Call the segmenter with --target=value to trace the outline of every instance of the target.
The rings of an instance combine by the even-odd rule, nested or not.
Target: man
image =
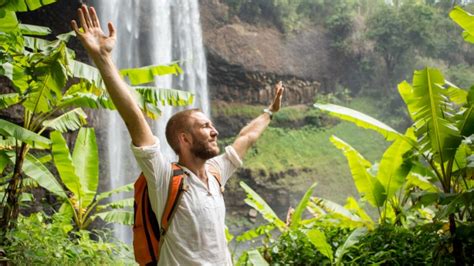
[[[223,198],[218,182],[209,172],[209,168],[217,169],[221,177],[221,182],[223,186],[235,170],[242,164],[241,160],[249,148],[258,139],[270,122],[272,114],[280,109],[283,87],[280,81],[276,86],[276,94],[272,104],[259,116],[242,129],[232,145],[225,148],[225,152],[220,156],[217,141],[218,132],[207,116],[196,109],[179,112],[170,119],[166,127],[167,141],[179,157],[179,165],[183,167],[188,176],[189,189],[184,193],[167,233],[164,243],[160,250],[159,265],[231,265],[232,261],[227,246],[224,227],[225,209]],[[113,25],[108,22],[109,36],[105,36],[101,28],[94,8],[83,6],[77,11],[83,31],[79,30],[77,23],[73,20],[71,24],[78,37],[99,69],[110,96],[127,127],[132,139],[132,150],[147,180],[152,208],[157,217],[161,217],[166,203],[167,193],[172,172],[171,164],[165,160],[159,150],[159,141],[153,134],[142,113],[132,97],[127,85],[121,78],[118,71],[111,58],[111,52],[114,46],[116,33]]]

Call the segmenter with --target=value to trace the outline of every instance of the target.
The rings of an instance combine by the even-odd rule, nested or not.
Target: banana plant
[[[412,83],[404,81],[398,85],[399,92],[407,106],[408,112],[413,121],[412,127],[408,129],[406,134],[395,134],[384,125],[367,119],[367,116],[344,107],[315,104],[317,108],[327,111],[332,115],[378,132],[394,142],[385,152],[379,165],[373,166],[348,144],[333,136],[331,140],[347,157],[356,185],[362,197],[378,210],[383,222],[387,219],[400,222],[400,215],[405,211],[403,207],[409,198],[409,194],[414,186],[426,190],[422,193],[436,193],[441,196],[435,198],[439,199],[451,194],[462,194],[471,190],[474,184],[472,177],[472,167],[467,162],[472,154],[472,150],[466,142],[474,132],[474,114],[473,110],[474,94],[474,88],[464,90],[445,80],[440,71],[432,68],[426,68],[414,72]],[[467,209],[472,209],[472,203],[463,207],[454,204],[457,208],[449,208],[449,221],[452,235],[455,235],[456,219],[461,220]],[[461,248],[458,243],[455,248],[457,253]],[[455,255],[457,261],[462,261],[459,255]]]
[[[68,40],[75,36],[74,32],[58,35],[55,40],[50,41],[42,38],[51,32],[48,27],[19,24],[14,13],[35,9],[54,1],[25,0],[10,1],[0,4],[0,23],[0,38],[0,75],[11,80],[11,91],[0,95],[0,109],[14,109],[22,111],[22,121],[15,124],[4,120],[0,120],[1,128],[0,152],[2,176],[0,183],[1,206],[0,225],[2,229],[9,227],[10,221],[19,215],[19,199],[23,190],[23,180],[27,175],[24,164],[27,163],[36,169],[29,173],[41,173],[45,168],[39,160],[30,154],[30,149],[48,151],[51,145],[50,140],[42,136],[47,130],[56,130],[63,132],[76,130],[87,124],[87,117],[82,108],[99,108],[112,110],[116,109],[108,96],[98,70],[91,66],[75,60],[75,53],[67,47]],[[177,62],[162,66],[147,66],[136,69],[126,69],[121,71],[122,75],[131,81],[131,90],[136,97],[137,103],[146,115],[154,119],[160,115],[159,104],[181,106],[191,104],[194,98],[191,93],[170,89],[164,89],[142,85],[153,81],[157,75],[179,74],[183,72]],[[32,178],[37,180],[50,175],[43,175]]]
[[[110,203],[102,203],[115,193],[133,191],[133,184],[129,184],[118,188],[112,191],[98,193],[99,175],[99,158],[95,134],[93,128],[81,128],[76,138],[73,153],[71,154],[65,140],[60,131],[55,131],[51,132],[52,149],[52,155],[55,165],[65,189],[63,189],[64,194],[68,196],[64,198],[64,203],[59,211],[71,217],[77,229],[82,230],[87,228],[93,220],[99,217],[108,222],[115,222],[125,224],[133,224],[133,212],[122,209],[128,207],[133,207],[133,198],[130,198]]]

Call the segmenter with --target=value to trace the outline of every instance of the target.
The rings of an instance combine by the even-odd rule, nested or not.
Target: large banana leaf
[[[375,207],[382,207],[386,199],[386,196],[384,188],[380,181],[370,174],[368,170],[372,165],[358,152],[352,147],[348,144],[335,136],[331,136],[330,141],[339,149],[343,152],[348,161],[354,182],[362,198],[366,199],[369,203]]]
[[[348,210],[342,206],[332,201],[326,199],[315,197],[311,197],[311,202],[320,207],[325,211],[329,213],[334,213],[353,221],[359,222],[363,220],[362,219],[356,215],[355,215]]]
[[[429,180],[435,180],[435,176],[432,170],[418,163],[417,164],[413,165],[406,179],[405,189],[408,190],[412,187],[417,187],[425,191],[436,192],[440,192],[439,188]]]
[[[130,183],[130,184],[125,185],[117,188],[113,190],[100,193],[97,197],[96,200],[98,202],[109,197],[114,194],[116,194],[122,192],[128,192],[133,190],[134,188],[134,183]]]
[[[9,93],[7,94],[1,94],[0,97],[0,110],[3,109],[7,108],[20,102],[20,95],[17,93]]]
[[[93,128],[81,128],[76,139],[75,145],[72,157],[72,161],[75,167],[76,173],[79,178],[84,197],[83,200],[83,206],[88,206],[93,201],[97,191],[99,179],[99,164],[98,149],[96,141],[95,133]]]
[[[89,65],[75,60],[71,60],[70,63],[69,67],[72,73],[72,76],[77,78],[81,78],[87,81],[92,84],[97,88],[99,88],[103,90],[105,90],[105,86],[103,82],[102,78],[98,69],[94,67]]]
[[[459,129],[462,136],[467,137],[473,134],[474,134],[474,106],[471,102],[470,106],[462,111],[462,118],[460,121]]]
[[[354,213],[364,221],[366,222],[366,226],[367,226],[369,230],[373,229],[375,225],[375,223],[373,220],[366,212],[358,203],[353,197],[349,197],[346,199],[346,203],[344,207],[345,208],[350,211]]]
[[[2,2],[2,6],[0,6],[0,10],[7,10],[19,12],[33,11],[43,6],[56,2],[56,0],[7,0]]]
[[[0,119],[0,135],[7,137],[12,137],[19,141],[27,143],[33,147],[37,147],[48,148],[50,143],[50,140],[37,134],[22,127],[7,121]]]
[[[442,87],[445,82],[443,77],[439,70],[427,68],[414,72],[412,85],[405,81],[398,85],[399,92],[407,105],[410,115],[414,122],[415,132],[420,144],[422,152],[429,151],[437,162],[442,163],[446,162],[454,156],[456,149],[461,140],[460,133],[456,126],[455,115],[455,111],[452,103],[448,101],[448,90]]]
[[[133,225],[134,221],[134,213],[131,211],[127,211],[111,210],[113,211],[102,212],[91,216],[91,220],[93,220],[98,217],[107,222],[113,223],[117,223],[127,225]]]
[[[387,198],[391,198],[401,187],[405,181],[407,175],[411,168],[411,162],[406,160],[404,155],[412,149],[411,145],[405,141],[401,139],[397,139],[384,153],[382,157],[376,177],[384,187]],[[413,136],[413,129],[409,128],[406,133],[409,137]]]
[[[97,207],[97,211],[100,211],[108,208],[115,209],[120,209],[128,207],[133,207],[134,205],[134,198],[126,198],[128,199],[123,199],[112,202],[102,205],[98,205]]]
[[[311,229],[311,230],[307,232],[308,239],[309,239],[311,243],[315,246],[318,251],[325,256],[330,259],[331,263],[333,260],[333,252],[332,248],[327,241],[326,237],[323,232],[322,232],[317,229]]]
[[[139,93],[144,101],[153,105],[158,105],[160,102],[162,105],[179,106],[184,106],[192,104],[194,99],[194,95],[190,92],[172,89],[166,89],[151,87],[141,86],[143,87],[133,87],[133,89]]]
[[[300,224],[300,220],[301,222],[302,215],[307,206],[309,200],[317,184],[315,181],[306,192],[296,208],[295,211],[291,217],[291,222],[290,227],[293,229],[297,229]]]
[[[71,94],[63,97],[62,100],[58,105],[62,107],[75,107],[92,108],[96,109],[103,108],[111,110],[115,110],[115,106],[113,104],[111,100],[104,96],[98,96],[92,93],[88,93],[76,92],[78,93]]]
[[[286,228],[286,224],[281,220],[278,217],[268,204],[253,190],[246,184],[241,180],[240,185],[244,190],[247,194],[247,198],[243,201],[255,209],[271,224],[275,224],[278,229],[282,231]]]
[[[352,109],[346,107],[330,104],[321,104],[315,103],[314,107],[318,108],[324,111],[328,112],[332,115],[347,121],[352,122],[361,127],[373,130],[379,133],[383,136],[389,141],[391,141],[399,138],[403,138],[403,135],[384,123],[377,120],[369,116]]]
[[[53,193],[58,196],[64,199],[67,198],[66,194],[60,183],[56,179],[46,167],[37,159],[31,154],[27,154],[22,169],[25,174],[34,180],[42,187]]]
[[[14,11],[4,10],[0,9],[0,13],[4,12],[2,17],[0,14],[0,32],[11,32],[17,29],[17,28],[19,24],[16,14]]]
[[[49,64],[44,64],[36,67],[36,73],[41,75],[36,77],[36,82],[31,87],[31,91],[26,95],[26,99],[23,103],[24,107],[33,113],[44,113],[49,111],[56,101],[61,99],[62,95],[62,88],[65,86],[67,78],[66,68],[61,61],[64,61],[65,46],[63,42],[55,51],[44,60]]]
[[[53,119],[44,121],[42,126],[56,130],[62,133],[64,133],[69,130],[74,131],[87,124],[87,116],[81,108],[76,108],[65,113]]]
[[[21,31],[22,34],[26,35],[30,35],[43,36],[48,35],[51,33],[51,29],[50,28],[36,25],[22,24],[20,24],[19,27]]]
[[[153,82],[155,76],[159,76],[173,74],[177,75],[183,73],[183,71],[177,63],[173,63],[168,65],[154,65],[137,68],[129,69],[124,69],[120,70],[121,75],[129,79],[131,85],[139,85]]]
[[[464,38],[467,42],[474,43],[474,16],[469,13],[465,11],[460,7],[456,6],[449,14],[453,21],[457,23],[464,30],[463,35]]]
[[[82,208],[88,205],[82,205],[83,193],[83,189],[80,182],[74,165],[68,148],[66,142],[61,133],[57,131],[52,131],[50,136],[52,143],[52,153],[55,165],[57,169],[63,183],[77,198],[81,208]]]

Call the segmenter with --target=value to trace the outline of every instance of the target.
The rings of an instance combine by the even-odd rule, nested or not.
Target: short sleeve
[[[207,164],[212,167],[219,170],[221,175],[221,183],[224,185],[230,177],[234,173],[236,169],[242,165],[242,161],[235,150],[232,146],[227,146],[224,153],[211,159],[207,161]]]

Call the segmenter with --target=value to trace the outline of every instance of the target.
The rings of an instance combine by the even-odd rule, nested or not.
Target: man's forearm
[[[137,105],[131,92],[128,86],[119,74],[118,70],[113,62],[111,57],[107,55],[93,58],[101,74],[108,92],[117,110],[124,121],[130,134],[132,141],[135,146],[141,146],[150,145],[154,143],[153,135],[141,111]]]
[[[234,142],[232,146],[238,154],[240,158],[243,158],[248,149],[253,145],[265,130],[268,126],[271,120],[269,113],[264,113],[259,116],[253,120],[243,128],[241,130],[239,134]]]

